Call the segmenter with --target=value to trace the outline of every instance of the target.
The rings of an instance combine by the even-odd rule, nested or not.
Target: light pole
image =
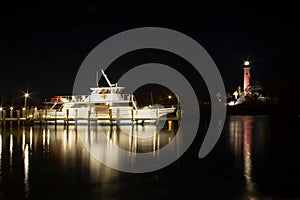
[[[168,100],[168,104],[171,104],[172,98],[172,96],[170,95],[167,96]]]
[[[14,109],[12,105],[10,108],[10,118],[13,118],[13,111]]]
[[[24,108],[26,111],[27,103],[27,98],[29,97],[29,93],[27,91],[24,95]]]

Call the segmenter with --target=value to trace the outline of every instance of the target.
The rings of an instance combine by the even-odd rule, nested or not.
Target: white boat
[[[109,124],[116,123],[124,124],[141,123],[155,123],[163,117],[170,113],[174,113],[176,109],[174,106],[169,107],[157,106],[150,106],[139,108],[133,94],[123,94],[122,91],[126,88],[117,86],[117,84],[111,84],[103,70],[101,70],[103,75],[108,83],[109,87],[98,87],[90,88],[92,92],[88,95],[56,96],[49,101],[51,102],[43,102],[47,105],[47,109],[43,112],[43,118],[47,118],[48,121],[64,122],[67,120],[74,123],[85,123],[91,121],[96,121],[99,123]]]

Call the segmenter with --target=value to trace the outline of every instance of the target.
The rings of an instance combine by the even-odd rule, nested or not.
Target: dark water
[[[66,127],[42,126],[26,127],[8,126],[0,128],[0,199],[300,199],[300,164],[299,160],[300,144],[300,117],[240,116],[229,116],[226,121],[223,133],[214,149],[207,157],[200,160],[197,156],[208,122],[202,119],[200,131],[192,145],[181,158],[166,168],[151,173],[135,174],[121,172],[107,167],[97,161],[88,151],[83,144],[79,136],[81,129],[76,130],[71,126],[67,129]],[[169,143],[176,134],[176,124],[169,122],[161,132],[154,137],[148,137],[137,140],[133,140],[115,127],[104,127],[107,139],[113,144],[118,144],[122,149],[138,152],[147,152],[156,150]],[[150,132],[155,132],[155,127],[151,126],[147,127],[135,127],[133,131],[146,135]],[[90,140],[96,140],[96,133]]]

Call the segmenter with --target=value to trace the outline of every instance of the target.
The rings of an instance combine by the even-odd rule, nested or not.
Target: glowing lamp
[[[251,65],[250,64],[250,62],[248,61],[244,61],[244,65],[247,66]]]

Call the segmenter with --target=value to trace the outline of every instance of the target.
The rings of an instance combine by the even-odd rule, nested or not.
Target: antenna
[[[101,68],[101,71],[107,82],[110,87],[115,86],[117,85],[115,84],[111,84],[107,76]]]
[[[150,93],[151,101],[151,105],[153,105],[153,96],[151,91]]]
[[[96,71],[96,86],[99,87],[99,73],[100,72]]]

